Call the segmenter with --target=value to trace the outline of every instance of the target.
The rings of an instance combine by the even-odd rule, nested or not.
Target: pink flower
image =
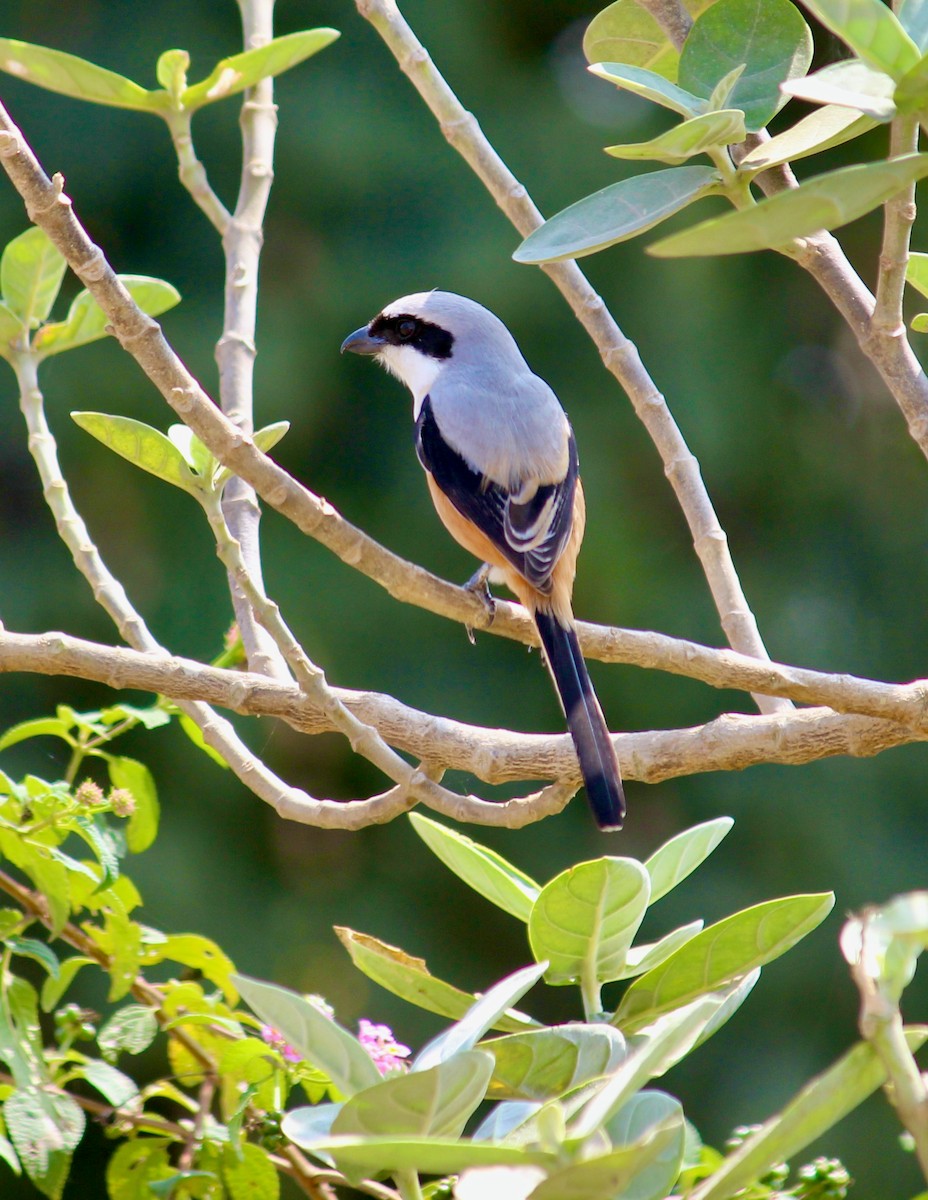
[[[304,1060],[302,1054],[289,1044],[277,1030],[271,1026],[262,1023],[260,1030],[260,1036],[268,1045],[279,1052],[287,1062],[295,1064]]]
[[[411,1053],[410,1048],[397,1042],[391,1029],[386,1025],[373,1023],[363,1017],[359,1022],[359,1040],[370,1056],[381,1075],[386,1075],[407,1069],[409,1065],[402,1061]]]

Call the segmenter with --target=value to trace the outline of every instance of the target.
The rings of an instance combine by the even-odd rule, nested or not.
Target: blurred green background
[[[564,302],[541,272],[509,261],[519,238],[442,135],[383,45],[347,0],[278,0],[277,32],[330,24],[343,32],[335,45],[277,82],[280,127],[261,281],[256,420],[293,422],[275,457],[386,546],[451,579],[464,580],[474,565],[438,526],[414,455],[409,396],[369,362],[338,357],[340,340],[397,295],[436,286],[468,294],[497,311],[570,412],[577,436],[591,516],[575,596],[579,616],[722,645],[717,615],[656,452]],[[652,261],[643,251],[652,234],[582,263],[649,367],[698,458],[771,655],[781,661],[899,681],[928,674],[925,621],[928,470],[894,405],[817,288],[795,266],[771,254],[704,261]],[[764,974],[750,1001],[718,1036],[666,1080],[706,1139],[720,1145],[733,1124],[763,1119],[855,1039],[856,998],[835,941],[845,912],[925,884],[924,747],[910,746],[867,760],[836,759],[794,769],[767,767],[630,788],[627,831],[604,842],[580,800],[558,818],[519,832],[470,831],[543,881],[574,862],[608,852],[643,857],[685,826],[724,813],[736,818],[733,832],[703,871],[660,904],[647,936],[700,915],[709,921],[777,894],[834,889],[838,900],[830,921]],[[522,927],[472,895],[431,858],[406,821],[345,835],[283,823],[171,727],[125,745],[155,768],[164,810],[161,840],[129,868],[142,890],[150,924],[214,936],[244,971],[328,996],[346,1025],[363,1015],[390,1023],[413,1046],[439,1026],[357,975],[330,930],[342,923],[426,956],[436,974],[479,991],[528,958]],[[577,0],[407,0],[404,11],[461,98],[547,215],[630,171],[602,153],[603,145],[652,137],[662,125],[658,111],[586,75],[579,42],[596,6]],[[533,730],[563,727],[538,657],[491,635],[470,646],[461,627],[401,604],[270,512],[263,521],[266,581],[293,627],[334,684],[392,692],[408,704],[464,720]],[[215,233],[179,186],[166,129],[155,118],[68,101],[1,76],[0,95],[48,170],[62,171],[78,213],[118,270],[168,278],[185,299],[163,322],[169,339],[209,392],[217,390],[213,349],[222,324],[222,259]],[[205,522],[189,499],[114,457],[69,422],[73,408],[123,412],[164,428],[174,419],[153,388],[114,343],[101,343],[47,363],[43,380],[66,474],[104,556],[162,641],[175,652],[208,660],[218,652],[231,610]],[[156,55],[175,45],[191,51],[193,82],[242,45],[232,0],[4,0],[0,33],[77,53],[153,87]],[[107,643],[116,636],[57,540],[26,449],[11,372],[0,376],[0,617],[14,631],[58,629]],[[702,723],[727,710],[752,711],[749,698],[636,668],[591,668],[612,728],[646,730]],[[286,779],[320,796],[358,797],[383,785],[334,735],[310,740],[266,722],[239,722],[245,738]],[[920,1189],[915,1163],[898,1149],[894,1116],[879,1094],[823,1142],[859,1179],[854,1196],[909,1195]],[[0,727],[49,712],[57,702],[93,708],[109,693],[84,682],[17,675],[0,678]],[[236,101],[209,107],[193,123],[198,149],[221,196],[233,204],[240,163]],[[850,258],[872,284],[880,226],[876,217],[852,225],[843,238]],[[4,769],[55,776],[65,764],[56,746],[33,742],[4,757]],[[67,1198],[95,1195],[103,1134],[93,1132],[80,1152]],[[580,1015],[573,990],[536,990],[529,1006],[550,1021]],[[19,199],[0,185],[0,239],[7,241],[27,225]],[[909,1019],[924,1019],[928,997],[916,982],[907,997]],[[860,141],[833,154],[833,165],[867,152]],[[33,1194],[3,1173],[3,1196]],[[477,780],[451,781],[490,795]]]

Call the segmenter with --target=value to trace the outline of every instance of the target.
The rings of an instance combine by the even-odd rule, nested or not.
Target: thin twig
[[[906,330],[903,317],[903,298],[909,252],[910,237],[916,214],[915,195],[916,187],[915,182],[892,198],[884,205],[884,227],[875,302],[871,326],[875,338],[883,339],[906,338]],[[890,158],[918,151],[919,125],[917,115],[898,117],[892,122],[890,132]]]
[[[702,479],[697,458],[691,453],[661,393],[642,363],[637,349],[622,331],[575,261],[546,264],[541,268],[550,276],[595,344],[605,364],[623,387],[657,448],[692,535],[694,547],[704,571],[728,642],[736,650],[766,660],[768,655],[732,562],[727,540]],[[522,236],[526,236],[544,222],[539,210],[484,135],[475,117],[465,110],[396,6],[395,0],[355,0],[359,12],[375,28],[437,120],[449,144],[460,153]],[[761,712],[781,711],[790,705],[781,699],[754,695]]]

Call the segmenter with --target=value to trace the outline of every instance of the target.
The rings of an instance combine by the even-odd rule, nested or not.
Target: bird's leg
[[[483,601],[487,614],[487,625],[491,624],[495,616],[496,605],[489,588],[488,580],[491,569],[491,564],[484,562],[464,585],[464,589],[473,593]],[[470,626],[466,626],[466,632],[471,645],[475,644],[474,629]]]

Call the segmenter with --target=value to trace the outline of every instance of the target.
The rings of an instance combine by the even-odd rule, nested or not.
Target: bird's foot
[[[464,589],[474,594],[480,598],[484,605],[487,616],[486,627],[493,623],[496,611],[496,602],[490,591],[488,581],[491,568],[490,564],[484,562],[464,585]],[[466,632],[471,645],[475,644],[474,627],[466,626]]]

